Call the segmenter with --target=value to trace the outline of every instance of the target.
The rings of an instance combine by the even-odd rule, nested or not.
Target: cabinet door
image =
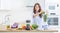
[[[12,0],[1,0],[1,9],[11,9],[11,3],[12,5],[11,1]]]
[[[35,3],[39,3],[43,11],[45,8],[45,0],[26,0],[25,3],[26,1],[26,6],[31,7],[33,7]]]
[[[0,1],[0,9],[1,7],[1,0]]]
[[[50,0],[46,0],[45,3],[45,10],[49,11],[48,12],[48,20],[49,28],[55,29],[53,28],[58,29],[59,23],[59,4],[57,0],[52,0],[54,1]],[[50,20],[50,21],[49,22],[49,20]]]

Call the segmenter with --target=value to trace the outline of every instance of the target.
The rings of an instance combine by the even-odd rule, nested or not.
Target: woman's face
[[[36,5],[35,8],[35,9],[37,13],[39,9],[39,5]]]

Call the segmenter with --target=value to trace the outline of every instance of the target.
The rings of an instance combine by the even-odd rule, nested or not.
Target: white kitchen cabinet
[[[50,0],[46,0],[45,3],[45,10],[48,11],[49,16],[51,13],[55,13],[56,15],[60,15],[58,14],[59,12],[59,4],[58,0],[52,0],[54,1]]]
[[[11,0],[0,0],[0,11],[10,11],[11,9]]]
[[[32,6],[32,9],[35,3],[39,3],[43,11],[44,9],[45,11],[45,0],[27,0],[25,1],[26,5],[27,6],[31,8]]]
[[[0,24],[1,24],[5,23],[5,19],[4,19],[7,14],[11,11],[11,0],[0,0]]]
[[[49,29],[58,29],[59,25],[59,20],[60,20],[59,15],[59,8],[60,10],[58,0],[52,0],[54,1],[50,0],[46,0],[45,3],[45,10],[48,11],[48,20],[50,17],[50,22],[48,22],[52,24],[50,26],[49,24]],[[54,24],[56,22],[57,25]],[[55,20],[55,21],[54,22],[54,20]],[[57,23],[58,23],[58,24],[57,24]]]

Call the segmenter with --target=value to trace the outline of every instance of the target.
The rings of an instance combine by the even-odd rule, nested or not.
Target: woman
[[[42,14],[43,12],[39,3],[37,3],[34,5],[33,14],[34,12],[33,17],[33,21],[34,19],[33,23],[38,25],[38,29],[41,30],[42,30]]]

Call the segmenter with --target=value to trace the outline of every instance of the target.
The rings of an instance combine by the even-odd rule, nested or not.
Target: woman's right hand
[[[35,17],[39,15],[39,13],[37,13],[33,15]]]

